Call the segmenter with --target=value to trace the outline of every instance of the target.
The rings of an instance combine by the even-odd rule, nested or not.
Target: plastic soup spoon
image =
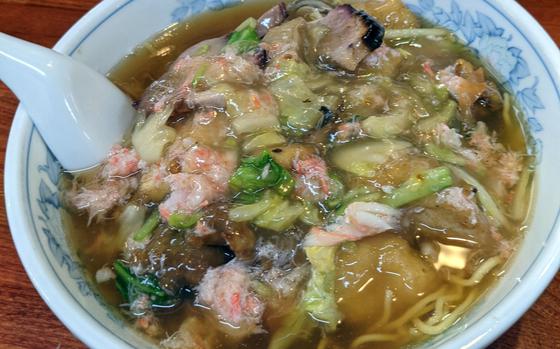
[[[120,142],[126,132],[130,129],[135,112],[130,99],[104,76],[85,65],[69,57],[52,50],[0,33],[0,78],[19,98],[47,145],[66,170],[73,171],[81,170],[95,165],[102,161],[113,145]]]

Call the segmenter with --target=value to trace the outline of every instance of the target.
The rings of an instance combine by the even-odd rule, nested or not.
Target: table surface
[[[44,303],[30,282],[19,260],[11,238],[2,198],[0,205],[0,265],[3,269],[0,273],[0,348],[83,348],[86,347],[66,329]],[[93,0],[0,0],[0,31],[27,40],[50,47],[87,11],[100,1]],[[560,272],[545,292],[527,313],[508,331],[489,347],[494,349],[503,348],[560,348]],[[539,21],[558,44],[560,43],[560,0],[521,0],[521,4]],[[0,168],[4,168],[6,144],[12,120],[18,101],[6,87],[0,83]],[[0,195],[4,198],[3,171],[0,171]]]

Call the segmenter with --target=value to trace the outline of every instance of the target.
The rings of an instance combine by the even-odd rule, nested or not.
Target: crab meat
[[[293,167],[298,176],[296,180],[296,184],[295,189],[297,194],[309,201],[321,201],[326,199],[330,193],[330,179],[325,161],[316,155],[312,155],[302,159],[295,158]]]
[[[227,264],[217,268],[209,269],[198,286],[198,295],[195,302],[210,308],[217,316],[220,320],[234,327],[245,327],[256,333],[260,331],[260,327],[261,319],[265,309],[265,305],[254,292],[250,289],[250,272],[248,268],[235,259]]]
[[[373,202],[356,202],[351,204],[346,208],[344,216],[338,218],[336,222],[323,228],[317,227],[312,228],[305,238],[304,242],[304,246],[333,246],[345,241],[356,241],[368,236],[374,235],[391,230],[398,230],[400,226],[401,211],[386,205]]]

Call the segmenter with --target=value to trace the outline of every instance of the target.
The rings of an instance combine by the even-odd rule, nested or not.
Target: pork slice
[[[332,10],[323,18],[312,24],[326,27],[328,29],[319,41],[317,47],[319,59],[331,65],[350,71],[354,71],[362,60],[372,51],[381,46],[385,30],[383,26],[373,18],[363,11],[358,11],[348,4],[338,6]]]
[[[281,2],[264,13],[257,21],[257,26],[256,31],[260,38],[264,37],[270,28],[278,26],[284,22],[288,15],[285,3]]]

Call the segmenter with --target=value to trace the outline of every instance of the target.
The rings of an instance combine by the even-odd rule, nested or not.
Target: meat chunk
[[[304,246],[332,246],[345,241],[356,241],[368,236],[375,235],[387,231],[399,229],[400,225],[401,214],[400,210],[381,204],[373,202],[368,203],[364,202],[356,202],[351,204],[346,208],[344,216],[338,218],[336,222],[324,228],[313,227],[305,238],[304,242]]]
[[[202,93],[218,83],[234,83],[252,85],[260,81],[263,75],[261,69],[251,61],[238,55],[231,50],[226,49],[224,53],[216,56],[191,56],[192,52],[188,50],[179,57],[162,77],[150,85],[142,97],[139,108],[149,113],[161,111],[170,105],[188,110],[198,106],[205,107],[218,107],[222,105],[222,97],[208,93]]]
[[[461,110],[465,112],[470,111],[470,109],[473,105],[483,94],[488,89],[485,80],[484,72],[482,68],[474,70],[472,64],[464,60],[460,59],[454,64],[438,72],[437,77],[440,82],[445,85],[451,94],[457,101]]]
[[[228,261],[227,250],[219,246],[195,246],[191,244],[188,236],[169,229],[157,229],[152,238],[140,248],[129,250],[127,258],[130,262],[131,268],[135,273],[141,275],[147,273],[154,275],[158,278],[160,286],[171,294],[177,294],[183,287],[193,287],[198,284],[206,272],[208,268],[220,266]]]
[[[375,73],[384,76],[389,76],[394,77],[398,73],[398,69],[403,59],[402,55],[399,51],[388,46],[383,43],[381,46],[370,53],[365,57],[361,65],[369,72]]]
[[[261,331],[260,325],[262,316],[265,309],[265,305],[259,297],[251,290],[250,281],[250,273],[248,268],[239,262],[233,260],[227,264],[217,268],[209,269],[200,283],[197,288],[198,292],[196,302],[211,309],[221,321],[226,323],[233,327],[243,327],[246,334],[256,333]]]
[[[418,205],[407,209],[402,218],[402,225],[413,237],[420,236],[435,240],[445,244],[470,248],[491,248],[496,245],[491,235],[492,229],[490,222],[477,205],[474,193],[467,188],[453,187],[422,200]]]
[[[348,4],[338,6],[332,10],[323,18],[317,22],[318,25],[326,27],[327,31],[319,41],[317,47],[317,51],[319,55],[319,59],[349,71],[354,71],[360,62],[372,51],[378,48],[382,43],[384,32],[384,27],[373,18],[363,11],[358,11]]]
[[[165,177],[164,181],[169,186],[171,194],[159,207],[160,215],[166,220],[172,213],[179,212],[185,214],[190,214],[221,199],[228,190],[228,180],[236,164],[236,161],[213,149],[193,142],[189,137],[176,141],[170,148],[166,156],[166,160],[178,167],[175,173]]]
[[[138,179],[136,175],[139,171],[140,160],[138,154],[132,149],[126,148],[119,145],[115,145],[110,152],[96,174],[94,179],[89,181],[85,184],[80,184],[75,180],[75,188],[67,194],[66,198],[71,206],[79,210],[87,211],[89,218],[89,224],[94,219],[101,219],[115,207],[126,203],[138,186]]]
[[[285,3],[281,2],[264,13],[257,21],[257,25],[256,29],[257,33],[261,38],[265,36],[268,31],[272,28],[282,24],[288,15]]]
[[[303,31],[305,30],[306,24],[305,20],[302,18],[296,18],[276,27],[270,29],[264,37],[260,46],[266,50],[271,61],[272,61],[284,55],[289,55],[293,58],[301,58],[303,53],[304,39]]]

